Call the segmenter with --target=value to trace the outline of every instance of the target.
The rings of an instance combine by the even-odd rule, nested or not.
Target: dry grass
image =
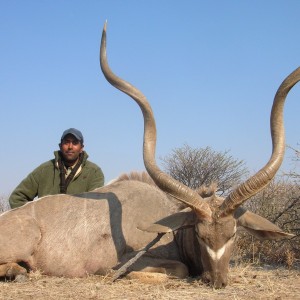
[[[266,267],[262,268],[246,265],[231,268],[229,278],[229,284],[225,289],[219,290],[215,290],[205,285],[200,281],[190,279],[186,280],[181,280],[169,279],[164,282],[156,283],[142,283],[136,280],[128,280],[124,279],[111,283],[108,278],[101,276],[92,276],[82,279],[69,279],[43,276],[37,272],[30,274],[29,281],[24,283],[10,282],[0,282],[0,299],[20,299],[25,300],[34,298],[35,300],[44,299],[129,299],[198,299],[262,299],[300,299],[300,270],[274,269]]]

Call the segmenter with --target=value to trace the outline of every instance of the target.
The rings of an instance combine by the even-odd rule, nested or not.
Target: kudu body
[[[226,286],[230,258],[238,225],[242,226],[261,239],[277,239],[292,236],[263,218],[241,208],[241,204],[261,190],[272,180],[283,160],[285,146],[283,120],[283,105],[288,92],[300,79],[300,69],[296,70],[287,77],[276,93],[271,114],[271,126],[273,149],[269,162],[256,174],[239,186],[224,200],[212,193],[206,198],[161,171],[155,162],[156,129],[152,110],[144,95],[137,89],[112,73],[106,60],[106,24],[102,36],[100,54],[100,64],[104,75],[111,84],[133,98],[141,108],[144,118],[144,140],[143,151],[145,167],[158,188],[136,181],[124,181],[116,182],[91,192],[73,196],[63,195],[47,196],[0,215],[0,276],[14,276],[26,272],[15,263],[24,262],[32,269],[39,269],[46,274],[58,276],[80,277],[89,274],[105,274],[114,267],[122,265],[139,249],[146,245],[159,233],[167,233],[160,242],[151,249],[149,254],[142,257],[130,269],[135,271],[161,272],[181,278],[190,275],[201,275],[204,280],[219,288]],[[179,207],[178,201],[186,206],[182,211]],[[167,195],[171,195],[175,200],[171,200]]]
[[[144,163],[149,174],[158,187],[166,193],[171,195],[189,207],[189,211],[179,213],[157,222],[143,230],[153,232],[164,232],[177,231],[177,238],[182,261],[188,266],[190,274],[202,274],[203,279],[210,282],[217,287],[226,286],[229,263],[238,224],[243,226],[253,234],[262,239],[278,239],[292,236],[292,234],[285,233],[276,226],[265,219],[241,208],[243,203],[268,185],[276,174],[284,158],[285,146],[285,138],[283,118],[283,110],[286,97],[291,88],[300,80],[300,67],[291,73],[280,86],[275,96],[271,113],[271,133],[273,146],[271,158],[262,169],[231,192],[226,199],[219,198],[214,194],[205,199],[191,189],[161,171],[155,162],[156,134],[156,126],[152,110],[145,96],[136,88],[113,73],[108,66],[106,55],[106,23],[102,37],[100,61],[102,70],[107,80],[115,87],[130,96],[141,108],[144,118],[144,143],[143,147]]]

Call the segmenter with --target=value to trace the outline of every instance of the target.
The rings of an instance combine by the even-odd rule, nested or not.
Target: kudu
[[[300,79],[300,69],[296,70],[287,77],[277,91],[271,114],[271,126],[273,146],[272,156],[267,164],[255,175],[239,186],[224,200],[213,194],[207,197],[202,197],[198,193],[170,177],[159,169],[155,160],[156,130],[152,110],[144,95],[137,89],[112,73],[108,65],[106,55],[106,24],[102,36],[100,54],[100,63],[104,75],[111,84],[133,98],[141,108],[144,118],[144,140],[143,151],[145,167],[156,184],[159,188],[137,181],[118,181],[90,192],[77,195],[52,195],[30,202],[19,208],[8,211],[0,215],[0,276],[17,277],[27,272],[18,263],[23,262],[31,269],[53,276],[82,277],[88,274],[104,274],[123,265],[140,249],[152,241],[158,233],[165,233],[162,239],[133,265],[129,271],[159,272],[182,278],[191,275],[202,275],[203,279],[218,288],[226,286],[230,257],[235,237],[237,226],[242,226],[256,236],[263,239],[277,239],[291,236],[267,220],[241,208],[242,203],[265,187],[275,175],[282,162],[285,146],[283,120],[283,105],[288,92]],[[182,211],[179,207],[178,201],[187,206]],[[142,276],[143,272],[135,273]],[[173,200],[166,196],[171,195]]]
[[[260,239],[279,239],[293,236],[292,234],[286,233],[265,219],[242,208],[242,204],[267,186],[273,178],[281,165],[284,157],[285,147],[285,137],[283,119],[283,110],[286,97],[291,88],[300,80],[300,67],[291,73],[281,84],[275,96],[271,113],[271,132],[273,147],[272,154],[266,165],[259,171],[231,192],[224,200],[214,194],[207,198],[203,198],[193,190],[179,182],[160,170],[156,163],[155,157],[156,139],[156,126],[152,110],[145,96],[135,87],[115,75],[108,66],[106,55],[106,25],[105,23],[102,39],[100,60],[103,73],[109,83],[131,97],[139,105],[144,117],[144,137],[143,154],[145,167],[152,179],[161,190],[187,205],[190,208],[159,221],[143,230],[158,233],[176,231],[175,238],[179,247],[182,262],[188,266],[189,274],[202,274],[202,278],[218,288],[226,286],[230,258],[238,225],[243,226],[250,232]]]

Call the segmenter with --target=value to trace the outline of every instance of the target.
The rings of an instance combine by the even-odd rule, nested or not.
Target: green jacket
[[[43,163],[27,176],[15,189],[10,196],[9,201],[11,208],[15,208],[23,205],[29,201],[31,201],[36,197],[42,197],[48,195],[60,194],[60,172],[58,166],[58,151],[54,151],[55,159]],[[84,154],[82,165],[78,172],[68,186],[67,190],[67,194],[74,194],[87,192],[104,185],[104,176],[102,170],[95,164],[87,160],[88,156],[86,152],[83,152]]]

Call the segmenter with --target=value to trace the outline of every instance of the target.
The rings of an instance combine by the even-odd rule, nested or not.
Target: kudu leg
[[[17,281],[23,281],[27,280],[28,277],[27,270],[16,263],[6,263],[0,265],[0,277],[6,277],[10,279],[14,279]]]

